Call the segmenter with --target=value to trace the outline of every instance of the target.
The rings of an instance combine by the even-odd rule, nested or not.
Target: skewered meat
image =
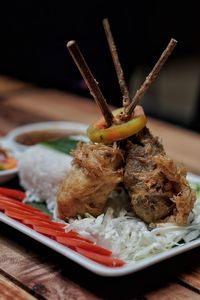
[[[177,164],[165,154],[164,148],[157,138],[152,136],[148,129],[144,128],[143,130],[128,141],[128,149],[125,167],[124,179],[124,183],[129,192],[133,209],[137,216],[138,216],[147,223],[152,223],[165,220],[170,216],[170,220],[174,221],[178,224],[185,224],[195,201],[195,196],[188,184],[186,180],[186,169],[181,165]]]
[[[58,190],[57,199],[57,205],[58,217],[63,219],[79,215],[84,215],[85,213],[89,213],[94,216],[97,216],[102,213],[109,194],[113,191],[116,186],[123,178],[123,171],[122,166],[123,160],[123,156],[121,151],[112,147],[99,144],[87,144],[79,143],[73,154],[73,165],[70,171],[66,175]]]

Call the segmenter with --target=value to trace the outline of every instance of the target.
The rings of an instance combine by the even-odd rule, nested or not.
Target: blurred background
[[[29,1],[7,2],[1,3],[0,34],[1,39],[0,56],[0,74],[38,85],[47,88],[63,90],[89,97],[90,95],[66,48],[67,41],[73,38],[77,41],[108,102],[116,106],[121,106],[121,97],[117,80],[102,25],[102,19],[108,16],[120,59],[131,94],[133,95],[147,75],[172,37],[178,40],[178,45],[156,81],[145,96],[142,102],[147,114],[179,125],[200,132],[200,39],[199,41],[200,31],[198,1],[183,2],[175,1],[168,2],[156,1],[86,1]]]

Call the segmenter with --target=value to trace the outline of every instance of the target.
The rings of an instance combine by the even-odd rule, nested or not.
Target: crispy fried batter
[[[184,167],[175,163],[175,162],[166,155],[162,145],[155,136],[154,138],[146,127],[130,141],[128,143],[128,152],[125,167],[124,182],[125,186],[128,190],[131,197],[131,201],[134,212],[143,220],[147,223],[152,223],[169,219],[170,215],[170,221],[174,221],[178,224],[185,224],[195,201],[195,197],[194,193],[189,186],[186,180],[186,171]]]
[[[102,213],[104,207],[107,200],[108,196],[114,189],[119,182],[122,181],[123,175],[122,165],[123,161],[122,151],[108,146],[97,144],[86,144],[80,143],[77,148],[73,153],[73,165],[70,171],[66,175],[58,190],[57,199],[57,205],[58,217],[63,219],[79,215],[84,215],[85,213],[89,213],[94,216],[97,216]]]

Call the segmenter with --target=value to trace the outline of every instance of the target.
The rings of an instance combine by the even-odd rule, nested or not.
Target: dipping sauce
[[[72,135],[83,135],[83,133],[78,131],[61,129],[44,129],[42,130],[38,130],[26,132],[18,135],[15,139],[16,142],[23,145],[30,146],[40,143],[41,143],[54,140],[58,140],[63,138],[68,137]]]

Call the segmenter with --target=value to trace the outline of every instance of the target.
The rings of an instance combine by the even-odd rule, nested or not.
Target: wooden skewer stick
[[[165,50],[163,52],[159,59],[155,65],[152,70],[146,78],[144,82],[134,96],[132,101],[130,105],[127,108],[123,117],[123,120],[125,120],[129,119],[134,109],[146,92],[156,78],[161,69],[170,55],[174,49],[177,43],[178,42],[174,39],[171,39]]]
[[[128,89],[125,81],[123,72],[119,59],[116,46],[114,41],[112,33],[110,27],[108,19],[104,19],[103,22],[103,24],[107,40],[111,54],[114,65],[118,79],[119,84],[121,91],[123,99],[123,107],[126,108],[127,108],[130,103],[130,98]]]
[[[77,66],[87,85],[89,89],[91,94],[99,107],[105,119],[107,125],[109,128],[112,124],[113,122],[113,116],[103,95],[99,87],[97,82],[91,72],[79,48],[76,42],[72,40],[67,43],[67,47],[73,59]]]

